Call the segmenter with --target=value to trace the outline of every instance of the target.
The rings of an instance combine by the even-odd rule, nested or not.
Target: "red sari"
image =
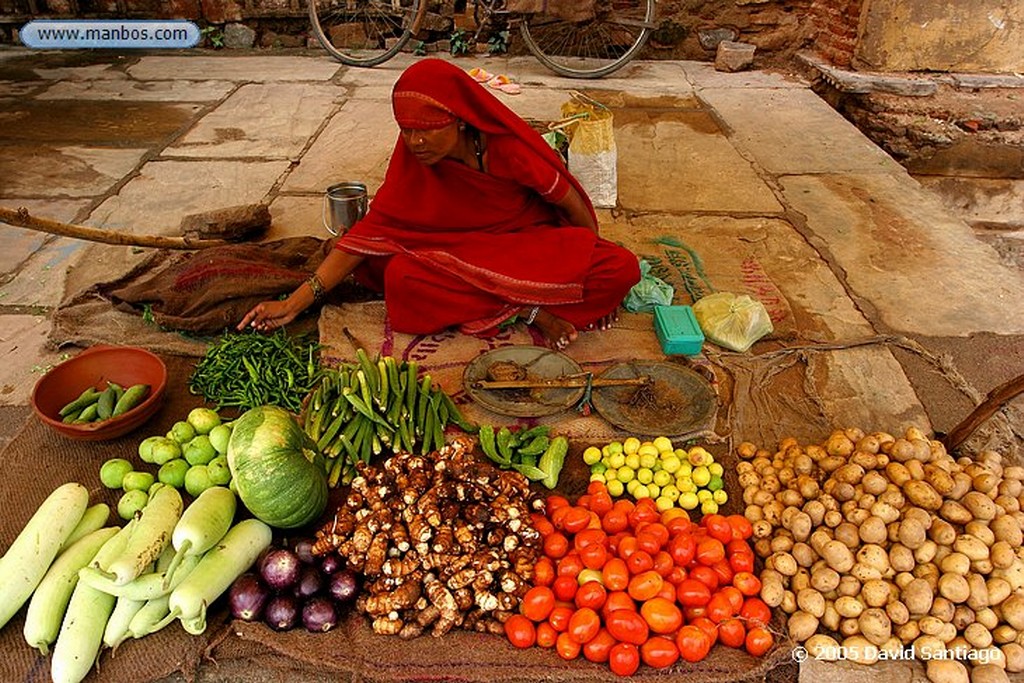
[[[384,180],[365,217],[336,242],[336,248],[366,257],[355,275],[365,283],[383,291],[391,325],[397,331],[427,335],[455,325],[468,334],[487,333],[525,307],[537,305],[581,328],[612,312],[639,277],[638,260],[631,252],[601,238],[588,228],[565,225],[551,201],[561,200],[572,185],[594,213],[586,194],[545,141],[519,117],[460,68],[442,60],[427,59],[406,70],[395,85],[394,97],[425,101],[441,119],[422,121],[422,128],[439,127],[457,119],[487,135],[489,169],[486,173],[448,158],[429,166],[419,162],[399,138]],[[420,123],[396,116],[401,126],[412,127]]]

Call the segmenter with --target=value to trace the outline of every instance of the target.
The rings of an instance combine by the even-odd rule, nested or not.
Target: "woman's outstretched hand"
[[[286,301],[266,301],[258,304],[246,314],[237,327],[240,332],[247,327],[260,331],[269,331],[283,326],[289,323],[297,317],[297,312],[293,311]]]

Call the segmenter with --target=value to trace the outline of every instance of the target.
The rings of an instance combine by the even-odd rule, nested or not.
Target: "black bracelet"
[[[312,291],[314,303],[320,301],[325,296],[325,289],[323,284],[315,272],[308,279],[306,283]]]

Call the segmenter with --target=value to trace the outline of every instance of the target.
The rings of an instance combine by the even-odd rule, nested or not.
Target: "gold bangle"
[[[325,296],[325,289],[323,284],[315,272],[306,280],[306,283],[312,291],[314,303],[319,301]]]

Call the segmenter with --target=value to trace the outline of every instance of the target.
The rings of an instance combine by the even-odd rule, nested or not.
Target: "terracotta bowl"
[[[148,351],[137,347],[100,345],[92,347],[53,368],[36,383],[31,398],[33,408],[40,420],[61,434],[73,439],[95,441],[112,439],[123,435],[140,426],[156,413],[163,403],[167,379],[166,366],[160,358]],[[98,422],[79,424],[64,424],[59,414],[60,409],[76,398],[89,386],[102,391],[110,381],[127,388],[140,383],[150,385],[150,390],[143,402],[122,415]]]

